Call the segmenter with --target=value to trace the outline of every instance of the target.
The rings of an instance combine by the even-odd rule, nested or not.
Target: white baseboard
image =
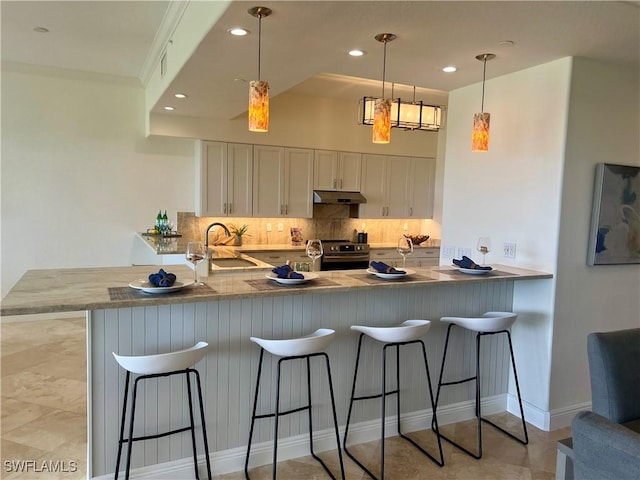
[[[570,426],[574,417],[578,412],[587,410],[588,411],[592,410],[592,406],[591,402],[586,402],[557,409],[552,411],[550,417],[550,430],[554,430]]]
[[[193,479],[193,466],[192,457],[139,468],[131,471],[130,479],[177,480]],[[210,453],[212,475],[216,476],[243,470],[246,452],[246,446]],[[308,433],[285,438],[278,440],[278,462],[309,455]],[[438,410],[438,425],[445,425],[475,418],[474,400],[444,406]],[[380,421],[372,420],[351,425],[349,432],[349,445],[368,442],[379,437],[380,431]],[[431,409],[402,414],[402,433],[430,429],[432,420]],[[273,460],[273,442],[269,441],[253,445],[251,451],[250,468],[271,464]],[[332,428],[314,432],[314,451],[318,453],[336,449],[335,433]],[[504,412],[507,404],[507,394],[482,399],[482,413],[487,415]],[[387,419],[385,425],[385,437],[397,435],[397,417],[393,416]],[[204,455],[198,458],[201,477],[206,477],[206,466]],[[91,477],[95,480],[112,480],[113,474]],[[341,443],[344,435],[344,425],[339,430]]]
[[[523,406],[525,417],[527,422],[544,431],[552,431],[570,426],[574,416],[580,411],[587,410],[591,410],[591,403],[589,402],[573,405],[554,410],[550,412],[542,410],[524,401]],[[507,394],[507,411],[515,416],[520,417],[520,411],[516,395]]]

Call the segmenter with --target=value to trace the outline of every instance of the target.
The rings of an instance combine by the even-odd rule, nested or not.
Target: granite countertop
[[[363,270],[319,272],[319,278],[301,285],[282,285],[265,278],[265,271],[241,273],[215,273],[203,279],[205,286],[188,286],[177,292],[162,294],[149,294],[130,288],[128,283],[141,279],[147,279],[150,273],[155,273],[159,267],[142,266],[122,267],[33,270],[27,271],[0,303],[0,316],[17,315],[174,304],[210,301],[225,299],[335,292],[357,289],[389,289],[448,284],[467,284],[473,282],[490,282],[494,281],[544,279],[552,278],[552,274],[500,265],[494,265],[494,270],[486,275],[466,275],[451,267],[416,268],[413,274],[397,280],[389,281],[381,280]],[[164,269],[177,275],[179,282],[190,282],[193,278],[193,272],[187,265],[173,265]]]

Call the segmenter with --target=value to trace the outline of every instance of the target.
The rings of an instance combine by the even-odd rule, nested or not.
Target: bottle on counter
[[[166,210],[165,211],[162,217],[162,233],[165,235],[170,235],[169,222]]]
[[[162,213],[160,209],[156,218],[155,225],[155,229],[159,231],[160,233],[162,230]]]

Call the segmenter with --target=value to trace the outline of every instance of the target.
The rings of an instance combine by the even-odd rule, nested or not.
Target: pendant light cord
[[[259,24],[259,35],[258,56],[258,81],[262,80],[261,79],[261,28],[261,24],[262,14],[258,14]]]
[[[384,43],[383,58],[383,72],[382,79],[383,77],[382,86],[382,97],[384,100],[385,96],[385,87],[386,67],[386,56],[387,40],[385,39],[383,43]]]
[[[484,100],[485,88],[486,68],[486,64],[487,60],[486,55],[483,61],[483,76],[482,91],[481,112],[482,113],[484,113]]]

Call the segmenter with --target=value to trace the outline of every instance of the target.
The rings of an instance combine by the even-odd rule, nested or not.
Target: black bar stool
[[[163,437],[187,431],[191,431],[195,477],[199,479],[198,463],[196,448],[195,431],[190,374],[194,373],[197,386],[202,430],[208,479],[212,478],[201,387],[199,374],[197,370],[190,367],[204,357],[208,344],[204,342],[200,342],[192,347],[183,350],[160,354],[141,356],[123,356],[113,353],[114,357],[120,366],[126,370],[126,377],[118,449],[114,479],[118,479],[122,448],[124,442],[128,444],[125,479],[129,480],[132,448],[133,442]],[[190,422],[189,426],[158,434],[137,437],[133,436],[137,391],[139,382],[146,379],[171,376],[173,375],[185,375],[187,388]],[[126,412],[131,373],[138,374],[134,382],[128,433],[128,438],[124,438]]]
[[[330,343],[335,331],[330,329],[318,329],[313,333],[304,337],[289,339],[273,340],[251,337],[251,341],[260,345],[261,349],[257,375],[254,401],[245,464],[245,477],[249,479],[248,467],[255,420],[274,417],[274,436],[272,478],[276,480],[277,465],[278,420],[280,416],[307,410],[308,412],[310,451],[313,458],[319,462],[331,478],[335,480],[335,476],[323,461],[314,453],[313,444],[312,409],[311,394],[311,375],[310,362],[312,357],[324,357],[326,366],[337,446],[342,480],[346,479],[345,475],[341,449],[330,365],[328,356],[324,351]],[[287,361],[300,360],[306,360],[308,404],[286,411],[280,411],[280,377],[282,364]],[[275,399],[276,409],[274,413],[256,414],[264,353],[266,351],[278,357],[277,370]]]
[[[431,322],[427,320],[408,320],[397,326],[393,327],[373,327],[353,325],[351,329],[360,332],[351,394],[343,445],[345,453],[367,473],[372,479],[377,480],[376,476],[359,461],[347,448],[347,440],[354,402],[357,401],[381,398],[381,439],[380,480],[384,479],[386,396],[395,394],[397,405],[397,420],[399,436],[409,442],[439,466],[444,466],[443,452],[438,429],[433,392],[425,345],[420,337],[424,336],[430,327]],[[432,427],[437,436],[439,453],[439,460],[434,457],[413,440],[402,433],[401,429],[400,348],[412,344],[420,344],[422,351],[426,375],[426,380],[433,412]],[[382,393],[356,397],[356,387],[362,343],[365,335],[383,344],[382,353]],[[386,355],[388,347],[395,347],[396,353],[396,390],[387,391],[386,372]]]
[[[476,390],[475,395],[475,414],[477,418],[477,454],[460,445],[441,433],[442,438],[474,458],[478,459],[482,458],[482,422],[486,422],[524,445],[528,444],[528,436],[519,385],[511,338],[509,329],[516,319],[518,314],[510,312],[488,312],[479,317],[441,317],[440,322],[449,323],[447,331],[436,397],[436,410],[438,404],[441,387],[475,381]],[[521,416],[524,439],[519,438],[493,422],[481,416],[480,375],[480,339],[485,336],[503,334],[507,335]],[[456,326],[476,332],[476,371],[474,376],[460,380],[447,382],[442,381],[451,329]]]

